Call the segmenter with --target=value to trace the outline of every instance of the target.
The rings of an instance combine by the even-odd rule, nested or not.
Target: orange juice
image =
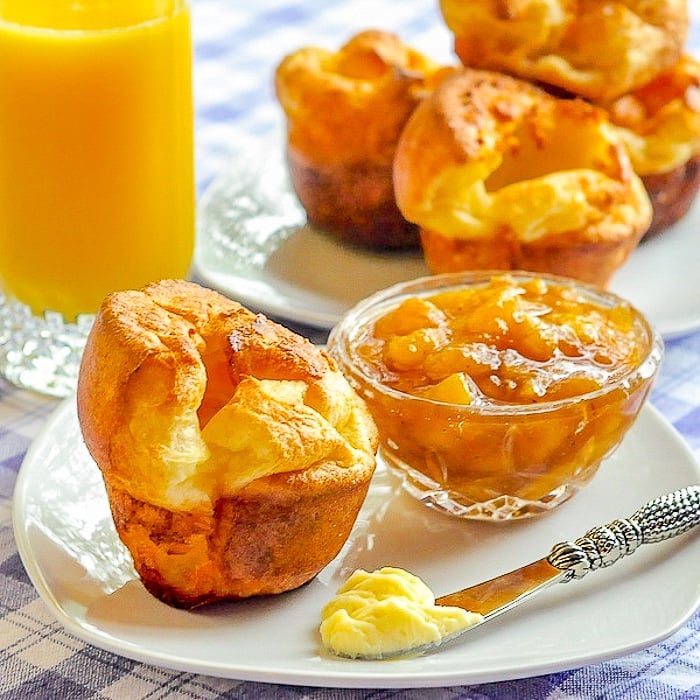
[[[112,290],[137,287],[158,278],[187,276],[194,244],[194,174],[190,15],[187,0],[5,0],[0,3],[0,284],[4,291],[38,312],[51,308],[70,318],[81,312],[95,312],[103,297]]]

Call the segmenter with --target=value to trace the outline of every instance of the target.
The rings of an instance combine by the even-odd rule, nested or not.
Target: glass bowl
[[[638,310],[616,295],[575,280],[537,273],[481,271],[438,275],[404,282],[379,292],[356,304],[331,332],[327,348],[358,393],[366,400],[380,431],[380,453],[389,468],[400,476],[405,490],[432,508],[463,518],[502,521],[542,515],[569,499],[593,477],[603,459],[610,455],[633,424],[647,398],[663,356],[663,339]]]

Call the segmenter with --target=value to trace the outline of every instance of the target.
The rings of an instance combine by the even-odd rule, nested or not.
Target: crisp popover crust
[[[366,30],[354,36],[336,52],[314,47],[304,47],[284,58],[276,69],[275,82],[277,96],[286,116],[288,137],[287,156],[293,187],[312,224],[347,242],[371,248],[404,248],[418,245],[417,228],[403,218],[396,206],[391,177],[392,162],[397,141],[404,124],[423,95],[451,69],[441,66],[407,45],[392,33],[376,30]]]
[[[325,352],[289,330],[212,291],[184,281],[162,281],[138,291],[117,292],[105,298],[87,342],[78,380],[78,414],[86,444],[103,474],[118,534],[131,552],[141,580],[152,593],[170,604],[186,607],[223,599],[282,592],[308,581],[335,556],[347,538],[365,496],[375,465],[376,429],[365,407]]]
[[[674,65],[681,56],[688,32],[689,20],[686,0],[498,0],[473,0],[469,2],[458,0],[441,0],[440,5],[445,22],[455,36],[455,50],[465,66],[502,71],[530,80],[550,84],[592,100],[613,99],[648,82],[659,72]]]
[[[427,266],[435,273],[474,269],[522,269],[570,276],[604,286],[640,240],[651,220],[651,205],[640,178],[633,171],[626,150],[604,111],[580,99],[559,99],[528,82],[497,72],[466,69],[448,78],[416,108],[401,136],[394,161],[394,182],[398,205],[406,218],[420,226]]]
[[[674,66],[661,72],[648,83],[603,105],[607,109],[627,148],[634,169],[641,176],[651,200],[654,212],[653,220],[644,238],[655,237],[685,216],[696,196],[700,185],[700,61],[689,55],[685,55]]]

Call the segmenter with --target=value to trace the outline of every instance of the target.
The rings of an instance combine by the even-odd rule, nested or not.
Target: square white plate
[[[558,585],[518,609],[480,627],[436,653],[416,658],[374,662],[343,660],[322,652],[318,630],[321,609],[353,570],[395,565],[417,574],[439,595],[479,582],[546,555],[555,543],[580,537],[591,527],[631,515],[639,506],[661,494],[700,481],[700,466],[680,436],[654,408],[647,405],[618,451],[606,460],[590,484],[570,501],[543,518],[511,523],[463,521],[432,511],[404,493],[381,465],[348,543],[334,561],[310,584],[286,594],[186,611],[170,608],[147,593],[134,573],[129,556],[115,532],[99,470],[87,452],[80,431],[73,398],[61,404],[27,454],[15,488],[13,518],[18,549],[31,580],[57,619],[78,637],[120,655],[174,669],[245,680],[330,687],[421,687],[469,684],[532,676],[599,662],[646,647],[670,635],[692,615],[700,603],[700,580],[696,574],[700,555],[700,528],[669,541],[641,547],[633,556],[575,582]]]

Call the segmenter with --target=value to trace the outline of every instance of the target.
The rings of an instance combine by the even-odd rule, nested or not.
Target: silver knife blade
[[[534,593],[561,581],[568,575],[567,571],[557,568],[550,563],[546,557],[520,568],[465,589],[435,599],[435,605],[459,607],[482,615],[485,621],[512,608]]]

